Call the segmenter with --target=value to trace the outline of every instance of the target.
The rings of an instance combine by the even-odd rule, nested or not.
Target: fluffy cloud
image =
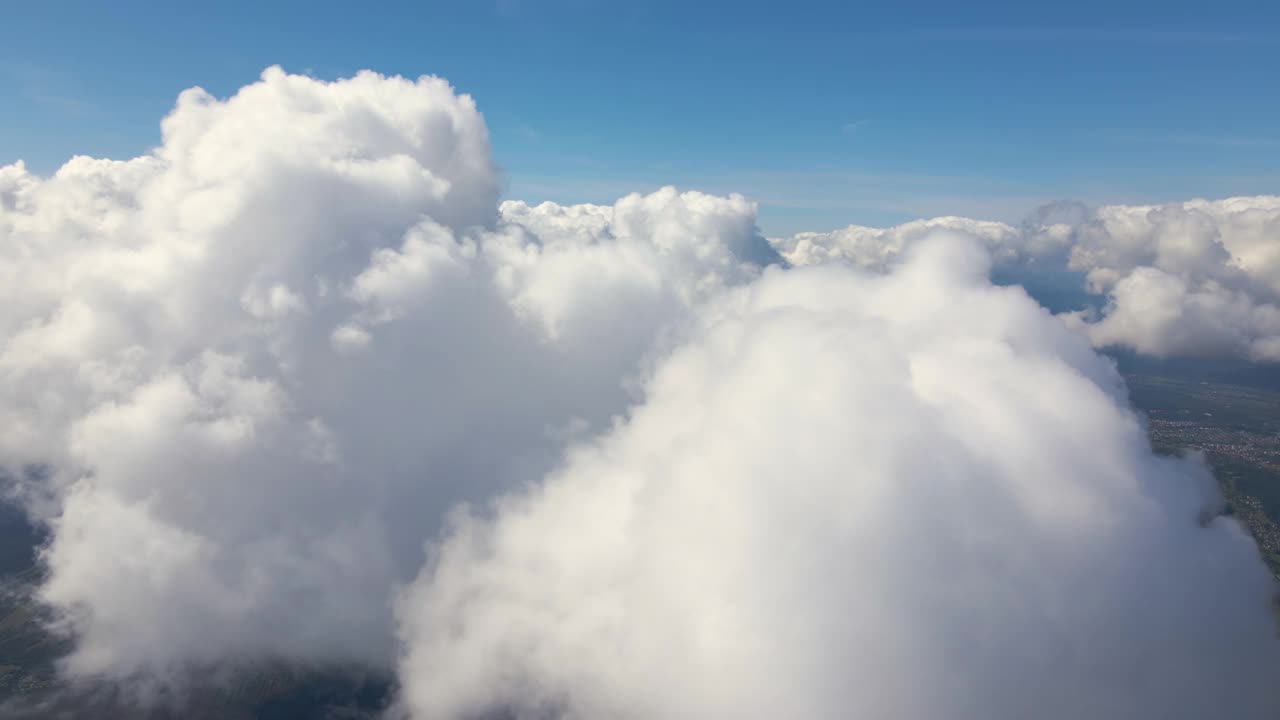
[[[591,313],[606,325],[646,304],[633,305],[630,298],[616,295],[616,289],[627,288],[634,295],[659,294],[685,305],[704,300],[727,287],[753,279],[761,268],[782,260],[755,227],[756,206],[739,195],[720,197],[666,187],[646,196],[634,192],[611,207],[591,205],[562,206],[548,202],[532,207],[518,201],[505,201],[500,208],[503,219],[536,234],[539,243],[492,244],[492,254],[501,258],[500,282],[515,304],[536,316],[551,335],[558,335],[562,324],[572,314]],[[565,294],[565,287],[587,290],[576,297]],[[600,305],[616,297],[620,304],[610,307]],[[590,286],[605,292],[592,292]]]
[[[881,270],[937,227],[980,238],[991,250],[1002,269],[1013,270],[1017,281],[1034,285],[1036,278],[1018,274],[1029,269],[1036,273],[1072,272],[1082,275],[1081,289],[1106,298],[1099,308],[1065,315],[1067,322],[1089,336],[1097,346],[1123,346],[1154,355],[1232,355],[1258,361],[1280,361],[1280,197],[1261,196],[1212,201],[1197,200],[1156,206],[1104,206],[1095,210],[1072,204],[1044,207],[1018,229],[1002,224],[950,217],[917,221],[884,230],[854,226],[828,233],[804,233],[771,241],[790,262],[799,265],[838,261]]]
[[[1148,207],[1106,206],[1076,225],[1049,228],[1071,235],[1070,268],[1086,273],[1091,291],[1108,295],[1108,302],[1100,314],[1072,316],[1098,345],[1124,345],[1142,352],[1160,355],[1234,355],[1260,361],[1280,361],[1280,197],[1262,197],[1196,201]]]
[[[466,718],[502,709],[516,716],[709,718],[840,717],[1058,718],[1211,717],[1230,707],[1234,717],[1268,717],[1279,698],[1269,677],[1280,654],[1268,605],[1271,584],[1248,538],[1229,520],[1204,521],[1214,485],[1198,462],[1154,458],[1112,368],[1018,289],[992,287],[985,279],[984,254],[953,238],[925,242],[893,273],[879,277],[834,267],[776,273],[715,303],[657,371],[629,421],[598,440],[578,446],[543,485],[499,501],[495,520],[462,517],[400,607],[408,653],[401,668],[406,707],[418,718]]]
[[[1018,246],[1021,237],[1016,229],[1003,223],[980,221],[959,217],[948,216],[925,220],[919,220],[888,228],[875,228],[855,225],[829,232],[802,232],[790,237],[771,240],[777,250],[791,264],[800,266],[832,262],[846,262],[860,267],[884,270],[899,259],[907,248],[940,231],[947,231],[969,235],[981,240],[994,250],[999,249],[1005,254]]]
[[[1080,336],[1017,289],[991,285],[990,264],[1087,266],[1099,288],[1149,326],[1154,315],[1124,301],[1123,282],[1151,268],[1184,283],[1184,298],[1215,285],[1255,299],[1273,262],[1265,244],[1222,243],[1255,269],[1209,274],[1222,254],[1166,242],[1157,254],[1110,249],[1092,212],[1058,207],[1023,229],[951,218],[883,232],[858,229],[837,242],[814,235],[774,249],[759,234],[751,201],[666,188],[607,206],[501,203],[482,116],[443,80],[391,78],[369,73],[330,83],[273,70],[226,100],[191,89],[164,121],[161,146],[129,162],[76,158],[46,179],[17,164],[0,168],[0,472],[51,534],[40,595],[76,642],[65,669],[74,676],[168,682],[191,670],[266,660],[398,667],[402,710],[420,718],[466,718],[493,708],[574,717],[845,717],[1200,716],[1226,707],[1239,717],[1271,716],[1277,700],[1264,673],[1279,659],[1268,605],[1273,588],[1250,541],[1231,520],[1212,519],[1212,484],[1201,463],[1153,457],[1114,372]],[[1269,232],[1265,216],[1231,214],[1233,234]],[[1100,319],[1067,317],[1093,335],[1124,314],[1112,308]],[[1241,337],[1259,340],[1255,316],[1237,309]]]
[[[35,178],[19,164],[0,170],[0,303],[0,462],[16,477],[25,466],[50,469],[18,489],[54,530],[41,597],[59,611],[79,642],[67,666],[73,673],[164,677],[176,668],[246,656],[390,664],[395,654],[390,597],[423,563],[423,548],[450,507],[540,477],[567,438],[605,424],[631,400],[626,385],[664,328],[705,296],[758,275],[755,207],[743,199],[664,191],[625,198],[614,208],[556,208],[555,213],[604,218],[579,236],[542,227],[550,207],[500,215],[485,126],[473,103],[438,79],[405,80],[368,73],[330,84],[273,69],[226,101],[188,90],[163,125],[165,143],[148,156],[125,162],[75,158],[50,179]]]

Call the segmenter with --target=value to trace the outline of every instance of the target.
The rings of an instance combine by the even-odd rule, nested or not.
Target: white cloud
[[[1135,718],[1270,717],[1279,699],[1269,676],[1280,656],[1268,603],[1273,588],[1248,537],[1228,519],[1198,524],[1215,490],[1198,462],[1154,458],[1112,368],[1024,294],[987,283],[983,254],[955,238],[922,243],[903,267],[881,277],[834,267],[778,272],[715,303],[657,371],[627,422],[602,438],[577,447],[544,484],[500,500],[493,520],[463,516],[399,608],[407,654],[400,668],[404,707],[416,718],[466,718],[504,709],[516,717],[807,718]]]
[[[261,657],[390,664],[395,654],[390,601],[396,585],[412,578],[423,561],[423,547],[452,505],[538,478],[568,438],[606,424],[631,398],[623,382],[639,368],[661,327],[687,313],[689,304],[759,273],[751,253],[767,245],[755,230],[755,206],[742,199],[672,191],[624,198],[578,237],[539,226],[538,211],[501,219],[484,123],[471,101],[434,77],[411,81],[366,73],[331,84],[272,70],[226,101],[188,90],[164,124],[164,144],[151,154],[125,163],[77,157],[50,179],[36,178],[18,164],[0,170],[1,272],[0,463],[9,468],[44,464],[54,471],[49,483],[24,487],[33,510],[55,522],[42,598],[62,612],[78,643],[67,667],[74,673],[167,678],[184,665]],[[592,208],[561,208],[569,216],[601,214]]]
[[[988,244],[1000,265],[1043,272],[1077,272],[1086,275],[1082,289],[1106,296],[1107,303],[1094,311],[1071,314],[1066,319],[1101,346],[1123,346],[1154,355],[1234,355],[1257,361],[1280,361],[1280,197],[1260,196],[1211,201],[1198,200],[1155,206],[1105,206],[1095,210],[1067,204],[1043,208],[1021,227],[954,217],[918,221],[884,229],[854,226],[828,233],[806,233],[770,240],[791,263],[801,265],[835,261],[882,269],[900,257],[906,248],[940,227],[974,236]]]
[[[783,257],[793,265],[801,266],[829,262],[847,262],[860,267],[884,270],[901,257],[908,247],[940,231],[950,231],[971,235],[984,241],[996,252],[1019,246],[1020,236],[1016,229],[1004,223],[981,221],[958,217],[942,217],[926,220],[920,220],[889,228],[876,228],[853,225],[830,232],[803,232],[787,238],[778,238],[769,240]]]
[[[990,287],[991,263],[1083,262],[1117,302],[1101,321],[1071,317],[1099,342],[1130,341],[1150,325],[1160,349],[1166,321],[1125,300],[1125,283],[1150,267],[1175,279],[1168,294],[1208,318],[1234,312],[1231,340],[1268,348],[1256,311],[1274,262],[1266,241],[1223,240],[1230,259],[1169,229],[1171,240],[1098,240],[1095,215],[1053,210],[1032,230],[955,218],[778,243],[793,270],[759,234],[752,201],[665,188],[606,206],[501,203],[482,116],[443,80],[390,78],[371,73],[331,83],[272,70],[227,100],[187,90],[163,124],[163,145],[130,162],[75,158],[48,179],[15,164],[0,171],[0,464],[52,532],[41,595],[77,640],[65,669],[74,675],[168,683],[191,669],[267,659],[400,667],[405,707],[423,717],[462,717],[479,706],[541,704],[587,716],[1026,716],[1028,707],[1164,717],[1229,706],[1238,717],[1275,708],[1256,672],[1276,659],[1267,577],[1249,540],[1228,520],[1196,525],[1211,485],[1198,463],[1153,458],[1109,364],[1017,289]],[[1224,238],[1270,232],[1269,215],[1249,209],[1212,216]],[[1216,286],[1229,293],[1224,307],[1196,295]],[[876,275],[833,266],[832,259],[876,268]],[[1109,236],[1143,224],[1133,219],[1105,226]],[[928,241],[940,231],[981,239]]]

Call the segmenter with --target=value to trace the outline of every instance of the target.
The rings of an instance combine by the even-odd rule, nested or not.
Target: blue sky
[[[627,3],[593,0],[380,3],[376,9],[349,3],[311,2],[177,4],[51,1],[5,5],[0,26],[0,164],[20,159],[45,174],[75,153],[128,158],[159,141],[159,121],[182,88],[199,85],[218,95],[230,94],[272,64],[330,79],[368,67],[385,73],[442,75],[476,98],[489,123],[497,160],[507,172],[510,198],[608,202],[622,194],[670,183],[717,192],[739,191],[761,201],[761,225],[771,234],[953,214],[1013,221],[1045,201],[1136,202],[1280,192],[1280,2],[941,2],[855,3],[783,2]]]

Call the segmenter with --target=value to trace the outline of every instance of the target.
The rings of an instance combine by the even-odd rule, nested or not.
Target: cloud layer
[[[1082,289],[1106,299],[1091,310],[1071,314],[1065,318],[1100,347],[1123,346],[1146,354],[1183,356],[1218,355],[1267,362],[1280,361],[1280,197],[1261,196],[1212,201],[1199,200],[1155,206],[1105,206],[1095,210],[1075,205],[1046,206],[1018,229],[1005,224],[950,217],[918,221],[883,229],[854,226],[827,233],[804,233],[771,241],[790,262],[801,265],[835,261],[882,269],[911,245],[940,228],[969,234],[985,243],[1003,267],[1023,271],[1080,273]]]
[[[766,242],[750,200],[665,189],[605,206],[501,203],[484,122],[471,100],[435,77],[414,81],[368,73],[327,83],[274,68],[227,100],[190,89],[164,121],[161,146],[128,162],[77,157],[48,179],[13,164],[0,172],[0,466],[30,513],[51,529],[41,596],[77,641],[65,669],[74,676],[165,685],[193,670],[261,660],[398,668],[402,711],[416,718],[466,718],[491,709],[569,717],[1056,717],[1197,717],[1226,706],[1238,717],[1266,717],[1277,708],[1268,673],[1280,658],[1269,605],[1273,588],[1251,542],[1231,520],[1212,518],[1213,483],[1198,461],[1154,458],[1114,371],[1083,338],[1156,352],[1201,351],[1208,331],[1221,352],[1270,359],[1266,312],[1280,285],[1280,263],[1265,240],[1280,205],[1260,199],[1160,208],[1051,208],[1024,228],[954,218]],[[1020,289],[991,285],[990,266],[1079,271],[1111,301],[1098,315],[1051,316]],[[1144,306],[1151,273],[1172,279],[1173,313]],[[1210,319],[1235,307],[1240,321],[1192,323],[1193,307]],[[1195,299],[1222,291],[1231,303]]]

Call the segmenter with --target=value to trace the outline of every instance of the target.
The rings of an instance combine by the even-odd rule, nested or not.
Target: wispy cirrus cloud
[[[858,120],[846,123],[842,125],[840,130],[843,135],[853,135],[863,128],[870,124],[870,118],[863,118]]]

